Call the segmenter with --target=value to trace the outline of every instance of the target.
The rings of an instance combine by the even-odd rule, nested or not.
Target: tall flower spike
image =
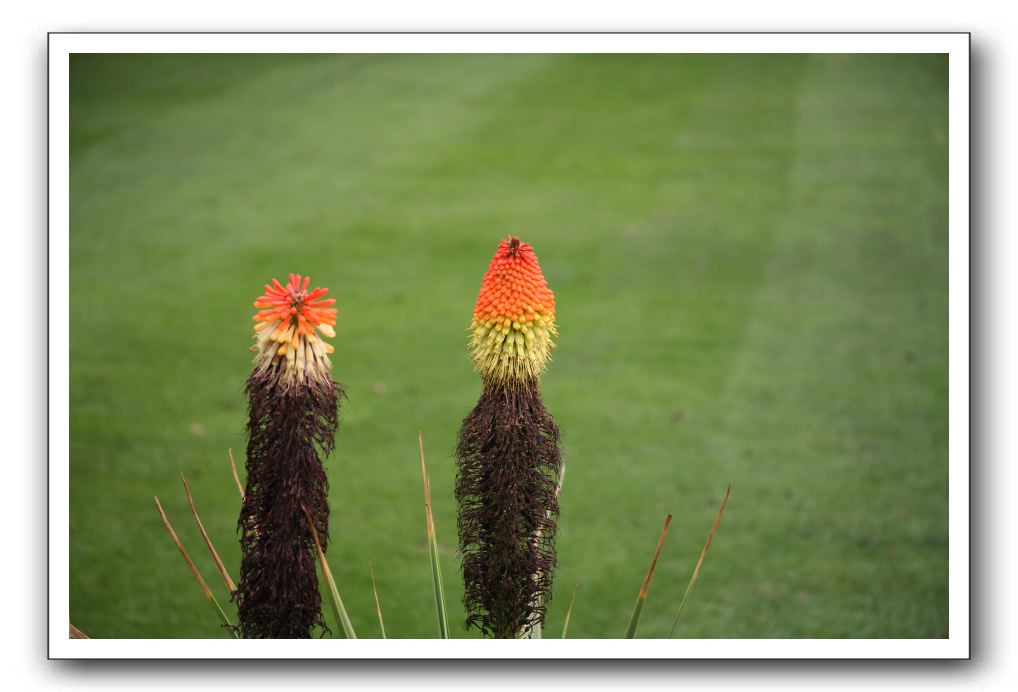
[[[343,394],[342,386],[332,379],[330,358],[333,348],[322,337],[333,337],[337,312],[323,287],[308,291],[309,278],[291,274],[285,287],[275,278],[253,305],[261,310],[254,316],[254,367],[246,387],[249,403],[246,492],[238,525],[243,555],[237,594],[239,625],[246,638],[309,638],[315,626],[324,626],[314,558],[316,549],[302,507],[307,507],[324,547],[328,536],[328,483],[322,460],[332,452],[338,421],[338,400]]]
[[[462,423],[458,440],[456,494],[459,505],[458,528],[465,588],[464,603],[467,613],[467,627],[477,627],[482,633],[499,638],[522,637],[543,620],[556,563],[554,543],[558,505],[555,489],[561,466],[558,428],[541,401],[539,378],[548,363],[556,332],[554,294],[548,289],[532,247],[511,236],[502,241],[484,277],[474,311],[469,348],[473,362],[484,383],[478,404]]]

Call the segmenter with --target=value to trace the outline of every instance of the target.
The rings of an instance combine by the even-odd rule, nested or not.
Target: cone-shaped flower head
[[[530,245],[510,236],[502,241],[490,264],[475,305],[472,324],[473,336],[470,343],[472,359],[478,372],[487,380],[521,382],[537,376],[544,370],[554,347],[552,337],[557,335],[555,324],[555,299],[544,278],[537,257]]]
[[[336,314],[332,299],[323,298],[328,289],[308,290],[309,279],[293,274],[285,286],[275,280],[253,304],[261,310],[255,315],[254,369],[246,385],[249,401],[246,491],[238,526],[243,554],[240,583],[236,592],[241,633],[248,638],[310,638],[315,627],[324,625],[314,559],[315,549],[304,510],[305,506],[324,544],[328,544],[328,483],[322,460],[331,453],[338,422],[338,399],[344,390],[332,379],[329,355],[334,350],[321,336],[333,337]]]
[[[558,505],[555,489],[561,466],[558,428],[541,401],[539,378],[549,359],[555,328],[555,303],[531,246],[512,237],[503,240],[485,276],[474,312],[470,348],[472,360],[485,383],[480,399],[460,428],[457,452],[456,496],[459,503],[458,524],[468,626],[475,626],[484,633],[501,639],[523,636],[543,620],[555,565],[554,543]]]
[[[274,278],[272,285],[265,285],[265,293],[254,302],[254,307],[262,309],[253,317],[256,343],[252,348],[257,354],[255,361],[256,370],[265,370],[276,364],[280,376],[286,385],[309,379],[327,379],[331,365],[327,356],[334,348],[319,336],[334,337],[337,309],[328,307],[336,302],[333,298],[323,298],[329,291],[325,288],[316,288],[308,293],[310,278],[290,273],[288,285],[283,286]]]

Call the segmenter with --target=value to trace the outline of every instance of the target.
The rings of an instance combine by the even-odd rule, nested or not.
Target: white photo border
[[[49,339],[49,581],[48,638],[50,659],[766,659],[965,659],[970,657],[970,183],[970,36],[966,33],[479,33],[50,33],[48,54],[49,286],[49,335],[69,334],[69,54],[78,53],[941,53],[949,55],[949,613],[950,637],[942,639],[599,639],[485,640],[393,639],[387,640],[69,639],[69,340]]]

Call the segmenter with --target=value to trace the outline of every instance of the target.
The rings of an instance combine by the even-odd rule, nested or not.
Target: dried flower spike
[[[459,508],[458,526],[465,588],[466,623],[493,637],[506,638],[522,637],[543,620],[556,563],[554,543],[558,505],[555,489],[561,465],[558,428],[541,401],[539,378],[548,363],[556,332],[554,294],[548,289],[532,247],[511,236],[502,241],[483,280],[472,323],[471,357],[485,384],[479,402],[461,425],[457,450],[458,469],[456,491]]]
[[[328,307],[336,301],[323,298],[329,289],[317,288],[308,292],[309,278],[291,274],[285,287],[275,280],[253,304],[259,311],[254,317],[254,368],[246,386],[249,402],[246,490],[238,526],[241,535],[242,563],[237,595],[240,630],[246,638],[307,638],[316,626],[324,626],[315,562],[316,549],[302,506],[306,506],[324,547],[328,536],[328,483],[322,460],[332,452],[338,421],[338,399],[344,393],[340,384],[332,379],[329,355],[334,350],[321,336],[335,336],[336,309]]]

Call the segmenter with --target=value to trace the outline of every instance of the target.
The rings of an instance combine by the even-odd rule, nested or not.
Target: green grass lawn
[[[574,584],[579,583],[570,637],[621,637],[667,512],[675,516],[650,592],[638,636],[665,636],[726,485],[734,485],[731,500],[677,635],[687,637],[942,637],[948,633],[947,450],[947,61],[945,56],[542,56],[88,56],[71,59],[71,467],[71,621],[93,637],[221,637],[217,622],[162,526],[151,496],[158,495],[208,580],[226,597],[190,518],[177,473],[186,473],[206,525],[236,579],[240,560],[235,528],[240,503],[229,472],[228,447],[242,464],[252,302],[270,278],[305,273],[339,299],[334,375],[348,387],[335,454],[327,461],[332,509],[330,559],[358,634],[378,636],[367,561],[371,556],[390,637],[432,637],[436,633],[416,436],[423,429],[454,637],[477,636],[463,630],[453,490],[455,431],[481,391],[465,349],[473,301],[499,239],[510,232],[533,244],[558,302],[559,347],[543,381],[545,402],[562,429],[568,473],[561,501],[558,574],[545,636],[558,635]]]

